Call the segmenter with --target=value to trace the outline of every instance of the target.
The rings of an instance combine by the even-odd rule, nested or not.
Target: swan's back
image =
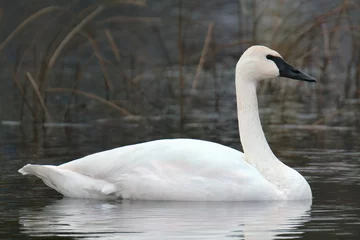
[[[125,173],[139,168],[156,169],[167,167],[188,174],[210,171],[216,169],[223,169],[227,171],[232,168],[245,167],[251,167],[244,160],[244,154],[234,149],[215,143],[206,141],[191,139],[162,139],[138,144],[130,145],[92,154],[82,158],[60,165],[59,167],[71,170],[98,178],[115,178],[120,173]]]

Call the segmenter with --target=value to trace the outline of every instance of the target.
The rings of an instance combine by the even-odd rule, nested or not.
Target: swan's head
[[[273,50],[264,46],[252,46],[245,51],[239,60],[236,67],[236,75],[241,76],[241,80],[255,81],[272,78],[279,77],[283,77],[311,82],[315,82],[315,78],[300,71],[284,61],[280,54]]]

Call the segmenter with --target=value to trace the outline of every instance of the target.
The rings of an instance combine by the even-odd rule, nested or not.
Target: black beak
[[[292,66],[286,62],[280,57],[277,57],[269,55],[268,54],[267,58],[273,61],[277,66],[279,70],[279,76],[289,78],[294,79],[311,82],[316,82],[315,78],[309,75],[304,73]]]

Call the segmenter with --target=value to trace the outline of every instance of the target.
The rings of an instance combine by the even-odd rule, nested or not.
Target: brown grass
[[[112,51],[118,62],[120,63],[120,55],[119,50],[110,31],[107,28],[105,31],[105,34],[111,46]]]
[[[240,53],[237,49],[243,49],[253,44],[261,44],[268,45],[278,51],[289,61],[314,73],[319,83],[315,89],[298,84],[290,86],[276,82],[261,86],[261,91],[275,91],[280,98],[291,97],[287,88],[296,88],[296,93],[303,99],[316,94],[318,112],[327,101],[321,96],[340,89],[344,93],[338,99],[360,97],[360,49],[359,19],[356,15],[360,5],[352,1],[339,1],[331,10],[301,19],[292,26],[287,25],[305,4],[296,3],[286,13],[269,11],[266,1],[261,9],[262,1],[253,1],[252,8],[248,9],[248,19],[244,23],[245,7],[242,3],[239,19],[238,23],[242,25],[241,30],[249,30],[247,36],[240,31],[236,33],[236,37],[217,43],[218,30],[222,30],[218,23],[194,19],[185,9],[187,6],[184,1],[178,0],[176,7],[178,11],[176,18],[176,33],[171,40],[173,44],[169,46],[169,40],[164,37],[162,26],[164,19],[160,16],[122,16],[107,10],[122,4],[129,4],[135,7],[147,7],[146,0],[102,0],[76,11],[69,6],[49,6],[36,11],[25,19],[8,34],[0,44],[0,53],[6,53],[4,50],[16,43],[23,32],[28,31],[32,33],[23,50],[19,49],[15,63],[6,62],[11,71],[15,87],[23,100],[23,105],[28,107],[32,117],[39,122],[54,121],[57,115],[49,113],[48,94],[55,92],[61,92],[79,96],[95,100],[114,109],[123,115],[144,114],[153,110],[149,109],[150,101],[157,102],[164,95],[177,102],[181,127],[184,122],[187,110],[191,110],[192,102],[188,100],[195,94],[185,95],[189,92],[194,94],[202,82],[201,75],[209,69],[214,72],[214,89],[216,99],[220,98],[217,84],[215,64],[207,64],[215,61],[225,69],[232,69],[235,64],[229,62],[229,54],[235,63]],[[134,34],[139,26],[153,29],[156,49],[152,49],[164,57],[163,62],[155,62],[146,49],[152,44]],[[85,77],[92,73],[91,68],[99,69],[100,76],[90,76],[91,80],[99,79],[104,97],[81,90]],[[76,59],[76,67],[68,66],[76,75],[62,73],[66,87],[56,85],[50,86],[58,76],[57,72],[70,55]],[[344,37],[350,38],[351,56],[342,56],[339,46]],[[277,19],[273,29],[265,33],[261,28],[268,14]],[[188,36],[189,29],[196,25],[208,30],[204,36]],[[346,76],[344,81],[337,81],[328,74],[334,71],[342,71]],[[50,19],[43,29],[35,28],[31,24],[44,19]],[[51,28],[52,24],[60,27],[51,36],[46,30]],[[164,77],[166,71],[177,73],[176,78]],[[128,31],[126,39],[118,34],[124,29]],[[201,39],[196,47],[192,45],[196,37]],[[46,38],[41,44],[46,44],[46,48],[41,48],[37,42]],[[67,115],[70,110],[69,102],[64,108]],[[131,45],[131,50],[125,48],[126,44]],[[0,20],[5,23],[0,10]],[[211,82],[207,81],[203,84],[209,86]],[[65,16],[69,18],[58,23]],[[214,34],[215,23],[218,29]]]
[[[210,23],[208,27],[208,31],[205,40],[201,55],[198,66],[197,67],[191,89],[192,93],[195,93],[198,82],[198,80],[204,65],[208,52],[209,48],[213,33],[214,25],[214,23]]]
[[[131,116],[135,115],[133,114],[129,111],[109,101],[94,94],[85,92],[80,90],[63,88],[50,88],[45,90],[48,92],[57,92],[72,93],[86,97],[90,99],[92,99],[104,104],[118,111],[123,115],[127,116]]]
[[[184,57],[183,36],[183,26],[182,5],[182,0],[178,0],[178,34],[177,38],[178,52],[178,59],[179,73],[180,93],[179,99],[180,117],[180,129],[184,128],[183,127],[184,119],[185,115],[184,110],[184,86],[185,82],[183,74]]]
[[[10,33],[0,45],[0,53],[8,43],[22,30],[29,24],[36,19],[40,17],[45,14],[50,13],[54,11],[62,11],[66,10],[65,8],[61,7],[54,6],[50,6],[42,9],[36,12],[27,18],[19,25],[18,25],[14,31]]]
[[[43,97],[40,92],[38,87],[35,81],[29,72],[27,72],[26,75],[32,86],[35,92],[39,102],[40,102],[41,106],[43,109],[46,115],[48,122],[52,122],[51,117],[47,108],[44,101]]]
[[[57,47],[49,61],[48,66],[51,69],[59,55],[65,46],[75,35],[76,34],[90,21],[94,18],[104,10],[104,6],[101,6],[100,4],[100,6],[96,8],[93,12],[82,20],[77,26],[73,28],[70,32]]]

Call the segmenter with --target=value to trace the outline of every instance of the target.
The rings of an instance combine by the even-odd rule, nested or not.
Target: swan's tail
[[[43,180],[46,185],[52,188],[65,196],[69,197],[78,198],[95,198],[99,199],[110,198],[115,198],[120,196],[119,192],[117,192],[115,185],[104,180],[92,178],[88,176],[69,170],[61,168],[57,166],[47,165],[34,165],[28,164],[17,171],[24,175],[34,175]]]

